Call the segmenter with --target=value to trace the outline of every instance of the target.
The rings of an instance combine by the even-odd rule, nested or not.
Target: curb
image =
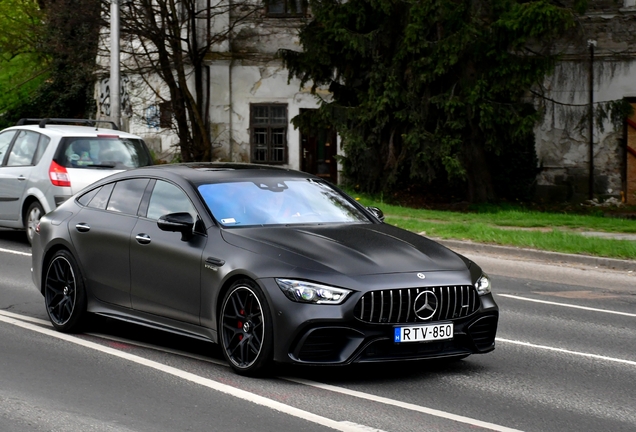
[[[555,263],[556,262],[585,265],[595,267],[601,267],[615,270],[636,271],[636,261],[591,256],[574,254],[569,254],[523,248],[477,243],[469,241],[465,241],[431,238],[433,240],[451,249],[459,249],[477,253],[505,255],[513,257],[532,259],[537,260]]]

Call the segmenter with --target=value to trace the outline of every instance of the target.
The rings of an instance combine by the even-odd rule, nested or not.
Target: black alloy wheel
[[[254,283],[248,280],[242,280],[237,282],[229,289],[224,298],[221,309],[220,318],[220,341],[223,353],[233,369],[239,374],[253,376],[261,374],[266,371],[271,359],[272,345],[272,328],[271,315],[265,297]]]
[[[52,324],[57,330],[65,332],[77,331],[80,327],[86,314],[86,296],[83,281],[78,267],[72,255],[68,251],[62,250],[55,253],[49,264],[45,279],[44,293],[46,310]]]

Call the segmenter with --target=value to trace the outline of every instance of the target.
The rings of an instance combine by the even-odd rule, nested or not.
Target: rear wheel
[[[33,241],[36,231],[35,231],[40,219],[44,215],[44,210],[39,202],[36,201],[30,204],[25,215],[24,225],[26,230],[27,239],[32,246]]]
[[[264,373],[270,364],[272,356],[273,336],[271,313],[265,297],[258,286],[250,280],[240,280],[233,284],[226,294],[223,301],[219,321],[220,341],[223,353],[233,369],[239,374],[252,376]]]
[[[73,332],[79,330],[86,316],[86,293],[81,273],[73,256],[67,250],[62,250],[55,253],[48,266],[46,274],[44,291],[46,311],[53,326],[58,330],[64,332]]]

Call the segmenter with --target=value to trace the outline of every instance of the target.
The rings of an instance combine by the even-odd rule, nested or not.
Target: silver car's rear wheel
[[[254,283],[244,279],[234,284],[225,295],[220,314],[220,341],[223,353],[233,369],[239,374],[248,375],[257,375],[264,372],[270,364],[273,338],[271,316],[265,297]]]
[[[86,298],[84,286],[78,266],[70,253],[62,249],[56,253],[49,263],[45,279],[44,293],[46,310],[52,324],[58,331],[69,332],[78,330],[86,314]]]
[[[33,244],[33,240],[36,232],[36,227],[44,213],[43,207],[37,201],[30,204],[26,213],[25,218],[24,225],[26,230],[27,238],[30,244]]]

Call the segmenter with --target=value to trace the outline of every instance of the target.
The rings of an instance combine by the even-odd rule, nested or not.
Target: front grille
[[[463,285],[461,286],[450,286],[396,289],[375,291],[369,292],[363,295],[354,308],[355,317],[361,321],[370,323],[393,324],[438,321],[466,317],[476,312],[480,306],[479,298],[474,287]],[[436,310],[430,318],[422,320],[415,314],[414,305],[415,300],[421,293],[426,291],[434,293],[437,300]]]

